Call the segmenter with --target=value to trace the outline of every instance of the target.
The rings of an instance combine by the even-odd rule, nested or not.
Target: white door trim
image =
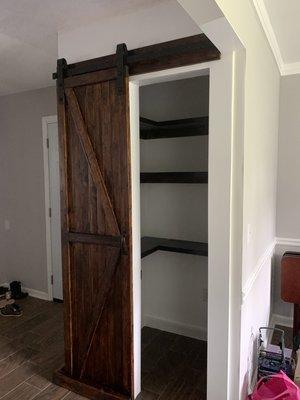
[[[133,313],[134,335],[134,393],[136,398],[139,392],[141,371],[140,358],[141,303],[140,262],[140,251],[139,240],[140,236],[139,203],[139,192],[140,188],[138,151],[139,143],[139,123],[138,106],[139,86],[171,80],[175,80],[192,77],[203,74],[203,70],[208,70],[210,77],[210,95],[209,172],[208,193],[209,201],[208,224],[209,222],[208,283],[208,376],[207,387],[208,399],[228,399],[229,387],[230,342],[229,336],[231,312],[230,308],[231,280],[231,247],[232,226],[231,222],[232,200],[231,196],[232,184],[233,136],[233,126],[234,58],[232,52],[218,61],[160,71],[152,73],[129,77],[130,117],[131,145],[132,210],[133,278]]]
[[[42,117],[42,136],[43,150],[44,172],[44,182],[45,204],[45,209],[46,241],[46,251],[47,273],[47,280],[48,296],[48,300],[53,301],[52,286],[52,278],[51,280],[52,272],[52,268],[51,245],[51,223],[49,214],[50,204],[50,193],[49,186],[50,188],[49,165],[49,159],[47,143],[48,133],[48,125],[53,123],[57,123],[57,115],[48,116]]]

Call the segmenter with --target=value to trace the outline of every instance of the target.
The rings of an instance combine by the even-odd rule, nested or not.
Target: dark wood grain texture
[[[190,241],[182,240],[177,240],[164,238],[150,237],[142,237],[141,242],[141,256],[142,258],[153,253],[157,251],[165,251],[181,253],[197,255],[202,256],[208,256],[208,244],[206,243]]]
[[[208,172],[142,172],[140,175],[140,179],[141,183],[180,183],[199,184],[208,183]]]
[[[120,232],[118,224],[110,197],[98,162],[96,154],[90,139],[89,134],[78,103],[77,98],[73,89],[69,87],[65,92],[71,116],[73,120],[76,131],[78,135],[88,163],[92,179],[100,195],[104,214],[105,214],[108,226],[108,230],[113,234],[118,235]]]
[[[206,36],[205,34],[200,34],[192,36],[130,50],[128,50],[126,60],[129,70],[129,75],[134,75],[172,68],[206,62],[220,59],[221,53]],[[117,66],[117,56],[115,54],[105,56],[75,63],[68,65],[66,73],[66,77],[70,77],[107,69],[114,68]],[[58,74],[54,74],[55,79]]]
[[[69,232],[66,236],[68,241],[71,243],[79,243],[100,244],[115,247],[121,248],[122,244],[122,236],[116,236],[102,235],[83,233]]]
[[[199,136],[208,135],[208,117],[191,118],[185,119],[166,121],[156,121],[141,117],[140,120],[140,138],[145,140],[154,139],[171,138],[180,137]]]
[[[131,398],[132,392],[132,317],[131,268],[130,163],[128,101],[128,78],[124,75],[124,89],[121,94],[117,89],[116,80],[116,68],[109,72],[95,73],[65,79],[64,98],[58,108],[60,124],[59,129],[60,141],[62,193],[62,219],[64,296],[65,312],[65,367],[55,374],[55,381],[87,397],[103,399]]]

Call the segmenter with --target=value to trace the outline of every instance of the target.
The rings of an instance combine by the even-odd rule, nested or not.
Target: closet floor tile
[[[206,400],[207,343],[206,342],[154,329],[145,326],[142,330],[142,342],[144,340],[142,347],[142,391],[140,400],[151,400],[152,398],[160,400]],[[150,397],[154,395],[159,397]]]

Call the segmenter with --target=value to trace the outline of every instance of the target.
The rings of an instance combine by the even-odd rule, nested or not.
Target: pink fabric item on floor
[[[280,372],[269,377],[265,377],[259,380],[253,393],[248,399],[255,400],[300,400],[300,390],[298,387],[284,372],[280,371]]]

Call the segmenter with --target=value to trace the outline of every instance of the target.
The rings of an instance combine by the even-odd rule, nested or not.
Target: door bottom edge
[[[86,397],[92,400],[131,400],[131,397],[125,395],[121,393],[113,392],[108,391],[103,388],[92,386],[69,376],[63,368],[55,371],[53,375],[53,381],[56,385],[61,386],[84,397]]]

